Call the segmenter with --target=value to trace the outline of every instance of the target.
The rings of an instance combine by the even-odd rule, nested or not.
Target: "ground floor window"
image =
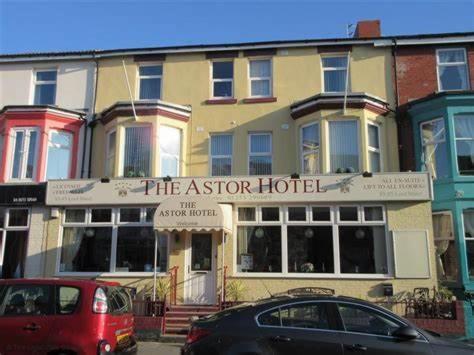
[[[463,211],[463,219],[464,229],[466,244],[466,249],[469,276],[472,280],[474,277],[474,209],[467,209]]]
[[[459,266],[455,241],[454,234],[452,216],[450,211],[442,211],[433,213],[433,226],[434,236],[438,279],[448,281],[454,281],[458,280]]]
[[[155,242],[155,236],[153,228],[153,208],[128,208],[110,208],[66,209],[63,218],[63,227],[59,267],[59,272],[70,273],[82,272],[89,273],[98,273],[109,272],[113,273],[146,272],[152,272],[154,264]],[[157,259],[157,272],[167,272],[168,247],[168,234],[160,234],[158,238]]]
[[[243,273],[266,273],[343,275],[348,274],[374,274],[385,275],[389,273],[388,266],[385,211],[383,206],[366,205],[336,206],[300,206],[267,207],[238,207],[236,212],[237,222],[236,251],[237,271]],[[268,218],[268,209],[272,209],[273,218]]]
[[[0,208],[0,275],[2,279],[17,278],[22,278],[25,274],[25,264],[27,253],[27,246],[29,230],[29,209],[25,208]]]

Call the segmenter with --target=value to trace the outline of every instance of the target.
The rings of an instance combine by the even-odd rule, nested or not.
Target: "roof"
[[[130,48],[99,50],[64,51],[60,52],[39,52],[4,54],[0,55],[0,62],[6,62],[36,60],[73,59],[90,59],[110,57],[125,55],[179,53],[240,50],[253,49],[293,47],[349,45],[360,45],[391,46],[395,40],[398,45],[454,43],[463,42],[474,42],[474,32],[456,32],[452,33],[424,34],[394,36],[387,36],[368,38],[347,38],[313,39],[287,40],[231,43],[172,46],[154,47]]]
[[[26,112],[24,111],[33,112],[44,112],[48,111],[53,113],[55,112],[60,114],[64,114],[76,117],[80,119],[85,120],[86,113],[82,111],[75,110],[63,108],[55,105],[5,105],[0,111],[0,115],[7,112]]]
[[[473,101],[474,99],[474,90],[457,90],[453,91],[447,91],[435,92],[433,93],[418,99],[413,100],[409,102],[408,102],[406,106],[410,109],[419,104],[429,101],[444,97],[461,97],[472,96]],[[474,100],[473,103],[474,105]]]

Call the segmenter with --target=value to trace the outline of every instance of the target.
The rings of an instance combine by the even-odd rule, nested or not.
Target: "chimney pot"
[[[367,38],[380,37],[381,33],[380,20],[364,20],[362,21],[358,21],[356,29],[354,35],[355,38]]]

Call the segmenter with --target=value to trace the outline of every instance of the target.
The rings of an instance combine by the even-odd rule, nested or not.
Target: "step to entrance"
[[[202,317],[219,311],[220,310],[218,306],[202,306],[174,305],[176,306],[171,306],[167,309],[165,321],[165,334],[172,334],[185,335],[188,331],[191,324],[192,319]]]

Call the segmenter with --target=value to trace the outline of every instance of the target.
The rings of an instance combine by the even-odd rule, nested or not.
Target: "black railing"
[[[133,312],[135,316],[163,316],[164,308],[164,302],[160,301],[142,300],[133,300]]]

